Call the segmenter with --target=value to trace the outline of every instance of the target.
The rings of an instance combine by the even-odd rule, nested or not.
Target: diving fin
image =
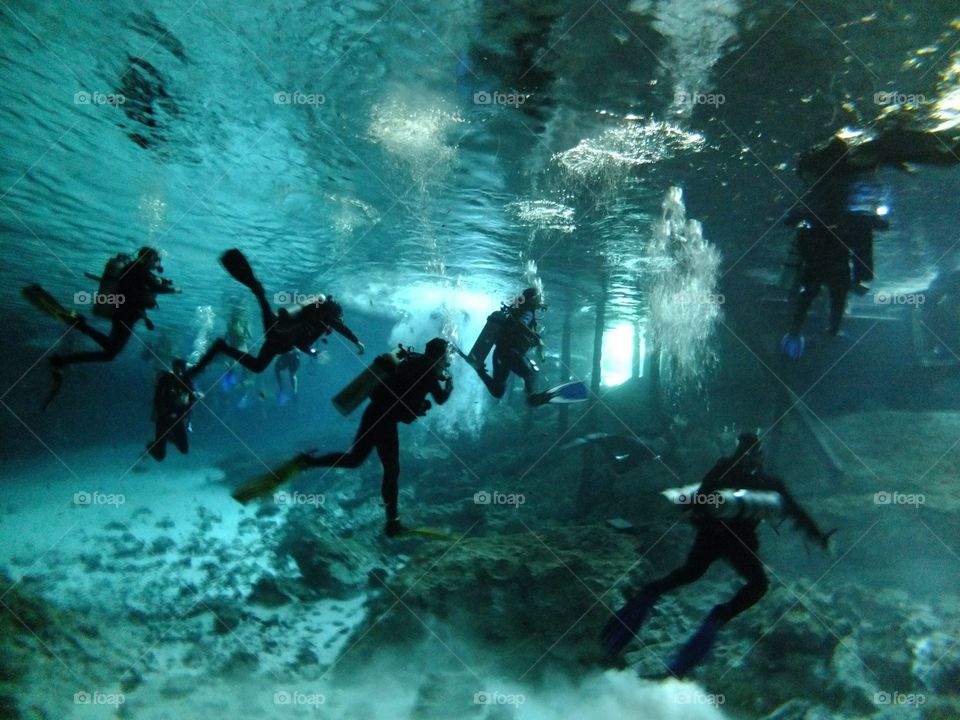
[[[479,373],[486,373],[486,369],[485,362],[480,360],[472,354],[464,353],[459,347],[454,345],[453,347],[457,353],[462,358]]]
[[[614,617],[609,620],[604,629],[602,639],[602,646],[606,657],[611,658],[619,654],[636,636],[640,628],[656,601],[656,597],[652,595],[641,593],[629,601],[615,613]]]
[[[227,271],[233,278],[247,287],[256,294],[260,294],[263,290],[262,286],[255,276],[251,266],[243,253],[238,249],[234,248],[226,251],[220,256],[220,262]]]
[[[300,454],[289,460],[246,483],[232,492],[232,497],[242,504],[246,504],[252,500],[264,497],[272,492],[278,487],[291,479],[297,474],[308,467]]]
[[[588,388],[584,382],[577,380],[556,386],[544,392],[531,394],[528,399],[528,404],[535,406],[546,404],[566,404],[582,402],[588,400]]]
[[[805,339],[803,335],[791,333],[787,332],[781,339],[779,343],[779,348],[782,354],[788,358],[794,360],[799,359],[803,353],[805,348]]]
[[[51,295],[38,284],[35,284],[22,288],[21,292],[23,296],[30,304],[54,318],[69,325],[77,324],[83,320],[82,315],[75,311],[67,310]]]
[[[418,527],[416,528],[405,528],[395,537],[404,538],[420,538],[455,542],[460,540],[462,536],[446,532],[438,529],[427,527]]]

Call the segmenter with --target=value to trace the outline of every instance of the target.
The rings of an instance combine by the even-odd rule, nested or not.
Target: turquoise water
[[[480,3],[370,2],[343,3],[0,3],[0,245],[3,255],[0,305],[7,341],[2,363],[3,555],[2,717],[370,717],[943,718],[958,716],[956,447],[959,436],[955,299],[946,278],[957,268],[957,168],[883,169],[876,175],[891,227],[875,236],[876,278],[865,296],[850,298],[842,338],[827,339],[825,299],[812,306],[802,361],[787,364],[775,351],[791,315],[780,279],[792,235],[781,221],[808,188],[795,172],[797,155],[844,128],[870,128],[897,109],[917,127],[951,136],[957,121],[960,17],[953,2],[775,2],[663,0]],[[455,359],[451,402],[401,432],[401,510],[406,523],[442,528],[461,541],[384,541],[376,459],[357,472],[306,473],[278,500],[241,508],[229,490],[302,450],[346,448],[360,418],[336,414],[329,400],[380,352],[443,335],[468,350],[490,313],[530,285],[544,290],[542,388],[576,377],[592,388],[588,403],[526,411],[519,385],[495,403],[467,364]],[[719,651],[686,683],[650,680],[712,605],[738,587],[730,568],[714,568],[702,583],[671,595],[618,670],[601,664],[596,640],[606,619],[635,588],[681,563],[694,535],[659,492],[698,481],[742,429],[764,434],[770,463],[825,529],[839,528],[833,556],[812,553],[788,527],[765,523],[760,538],[772,590],[725,630]],[[242,248],[276,304],[319,292],[334,295],[368,353],[336,336],[302,367],[296,401],[269,370],[231,386],[224,363],[204,376],[187,457],[172,450],[162,465],[145,456],[155,372],[176,356],[196,360],[236,313],[258,329],[254,299],[216,261],[230,247]],[[166,296],[115,362],[68,369],[60,396],[45,413],[49,355],[90,342],[30,308],[19,289],[34,282],[80,313],[108,257],[155,245],[179,294]],[[628,438],[617,450],[567,445],[597,432]],[[525,501],[502,507],[474,500],[482,492]],[[634,526],[620,532],[605,522],[616,517]]]

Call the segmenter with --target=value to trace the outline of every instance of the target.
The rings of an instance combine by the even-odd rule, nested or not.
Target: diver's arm
[[[433,397],[438,405],[444,404],[448,399],[452,393],[453,389],[453,380],[452,376],[446,373],[442,377],[445,382],[442,386],[439,378],[435,379],[429,392]]]
[[[337,320],[329,323],[329,327],[356,345],[358,354],[363,354],[365,349],[364,345],[359,340],[355,334],[341,321]]]

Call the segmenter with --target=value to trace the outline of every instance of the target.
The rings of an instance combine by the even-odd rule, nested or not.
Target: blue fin
[[[578,380],[565,383],[554,387],[544,392],[531,395],[529,399],[529,404],[533,405],[552,404],[565,404],[583,402],[588,399],[589,392],[586,384]]]
[[[805,339],[803,335],[798,334],[787,333],[781,339],[779,343],[779,348],[782,354],[791,359],[795,360],[800,358],[804,351],[805,347]]]

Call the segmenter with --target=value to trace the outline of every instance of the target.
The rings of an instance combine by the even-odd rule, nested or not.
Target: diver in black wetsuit
[[[839,334],[847,296],[850,289],[863,296],[869,289],[865,284],[874,279],[873,254],[873,235],[875,231],[889,228],[886,203],[882,199],[884,189],[874,176],[883,166],[904,169],[911,163],[952,167],[960,162],[957,152],[960,148],[952,139],[932,132],[901,127],[889,127],[879,132],[839,135],[801,155],[797,167],[798,174],[812,186],[786,219],[786,224],[799,229],[795,241],[801,265],[796,305],[790,329],[780,342],[780,350],[789,357],[798,358],[805,348],[801,328],[811,303],[823,283],[830,291],[830,322],[827,331],[834,336]]]
[[[148,453],[159,462],[166,457],[166,443],[170,440],[181,453],[188,454],[188,434],[191,429],[190,422],[190,413],[198,398],[198,394],[193,387],[187,374],[186,362],[182,359],[175,359],[172,364],[172,370],[159,373],[155,389],[152,417],[156,427],[155,439],[147,446]]]
[[[715,605],[697,631],[667,666],[674,676],[684,676],[707,655],[720,629],[733,618],[758,602],[768,590],[768,582],[763,565],[758,556],[759,542],[756,532],[760,519],[756,517],[717,518],[704,511],[712,504],[700,501],[725,489],[738,490],[773,491],[780,495],[783,515],[792,520],[803,534],[826,550],[832,533],[822,533],[812,519],[792,497],[781,481],[762,470],[760,439],[750,432],[739,435],[738,446],[733,456],[720,459],[704,478],[690,502],[697,533],[693,546],[684,565],[665,576],[648,584],[611,619],[604,631],[604,647],[609,658],[615,656],[630,642],[661,595],[698,580],[717,559],[725,559],[747,582],[729,601]]]
[[[550,399],[548,395],[535,392],[538,368],[527,355],[530,350],[542,347],[542,341],[537,332],[536,311],[544,307],[540,293],[534,288],[526,288],[512,307],[504,308],[505,320],[495,343],[493,354],[493,375],[488,374],[484,364],[469,356],[465,356],[493,397],[500,399],[505,393],[509,376],[511,372],[523,379],[528,405],[541,405]]]
[[[282,308],[275,313],[269,303],[262,285],[253,279],[248,284],[260,306],[265,338],[257,355],[249,354],[231,346],[222,338],[217,339],[198,362],[188,371],[191,377],[197,376],[222,352],[253,373],[259,373],[266,369],[274,358],[296,348],[310,355],[318,353],[312,346],[318,339],[335,331],[355,344],[358,354],[363,354],[364,346],[357,337],[342,321],[342,307],[330,297],[320,296],[317,301],[302,306],[293,314]]]
[[[453,380],[445,371],[449,364],[447,340],[435,338],[427,343],[424,354],[408,353],[396,369],[372,394],[370,403],[364,412],[351,449],[346,452],[334,452],[319,456],[304,452],[298,459],[307,467],[335,467],[358,468],[375,448],[383,467],[382,496],[386,513],[385,534],[391,538],[403,532],[398,513],[398,481],[400,472],[398,423],[402,422],[408,424],[425,415],[431,406],[426,397],[431,394],[438,405],[444,404],[452,393]]]
[[[109,336],[90,326],[84,316],[76,314],[71,321],[74,327],[100,345],[102,350],[51,356],[50,363],[54,378],[54,387],[46,404],[53,400],[62,382],[62,368],[71,364],[94,362],[106,362],[112,360],[123,350],[133,333],[134,325],[142,319],[149,330],[153,330],[153,324],[146,315],[146,311],[157,307],[156,295],[177,292],[170,281],[153,274],[163,272],[158,251],[149,247],[142,247],[130,262],[118,272],[111,289],[116,301],[111,317],[111,328]]]

